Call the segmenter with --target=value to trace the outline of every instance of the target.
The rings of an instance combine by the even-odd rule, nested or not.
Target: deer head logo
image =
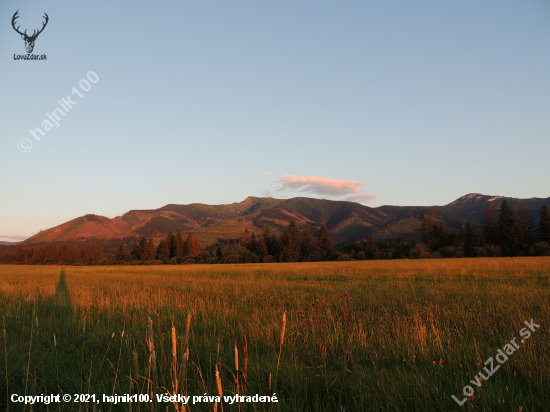
[[[19,31],[19,26],[15,28],[16,20],[19,17],[17,12],[13,15],[12,22],[12,26],[17,33],[19,33],[25,42],[25,46],[28,54],[33,52],[34,46],[36,40],[39,34],[43,31],[47,24],[49,20],[48,14],[44,13],[45,23],[44,21],[43,26],[38,32],[34,30],[32,35],[30,36],[27,35],[27,30],[23,33]]]

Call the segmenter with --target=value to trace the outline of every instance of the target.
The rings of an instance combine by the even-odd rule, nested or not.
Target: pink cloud
[[[26,239],[29,236],[20,235],[22,234],[11,235],[5,232],[4,233],[0,233],[0,238],[17,241],[21,241]]]
[[[272,172],[267,172],[263,173],[263,175],[271,175],[274,173]]]
[[[347,196],[345,200],[350,201],[364,203],[379,197],[371,194],[361,193],[362,187],[368,185],[365,182],[333,179],[323,177],[303,176],[284,175],[278,181],[280,184],[279,191],[288,190],[297,190],[301,192],[306,192],[329,197],[340,197]]]
[[[321,195],[338,196],[342,196],[359,193],[361,191],[360,186],[366,186],[366,183],[358,181],[354,181],[340,180],[321,177],[307,176],[303,176],[299,177],[290,175],[283,175],[279,181],[281,184],[281,190],[290,189],[313,193]]]

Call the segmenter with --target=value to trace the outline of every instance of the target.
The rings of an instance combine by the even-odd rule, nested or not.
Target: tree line
[[[247,228],[239,239],[219,240],[211,245],[201,245],[196,234],[183,235],[181,231],[170,233],[156,244],[152,238],[143,237],[137,242],[121,242],[116,253],[105,254],[102,245],[72,245],[53,243],[31,247],[19,245],[15,250],[5,252],[0,259],[1,263],[32,264],[152,264],[239,263],[366,260],[385,259],[456,257],[482,257],[550,255],[550,214],[547,205],[542,205],[537,225],[521,202],[514,211],[504,199],[497,214],[492,202],[486,202],[480,229],[476,229],[471,221],[461,222],[456,230],[448,231],[433,210],[421,215],[421,241],[416,243],[406,242],[400,237],[391,242],[375,242],[369,232],[361,241],[334,246],[328,229],[322,224],[316,237],[309,226],[305,225],[301,230],[292,219],[282,235],[278,236],[268,228],[258,236]]]

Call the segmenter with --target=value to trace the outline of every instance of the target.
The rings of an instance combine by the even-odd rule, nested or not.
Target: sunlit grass
[[[240,393],[270,395],[276,392],[280,403],[240,405],[242,410],[308,410],[429,411],[469,409],[493,411],[544,410],[550,402],[550,339],[548,322],[550,310],[550,258],[501,258],[302,263],[296,264],[65,267],[66,290],[60,283],[61,266],[0,266],[0,307],[6,322],[9,393],[64,393],[128,394],[132,375],[134,390],[159,393],[174,389],[171,330],[173,324],[177,335],[177,376],[182,368],[187,315],[191,314],[189,359],[179,391],[191,395],[218,394],[215,371],[218,365],[225,395],[236,393],[238,375]],[[532,318],[542,326],[481,388],[475,388],[475,398],[461,408],[451,398],[451,394],[461,398],[462,389],[483,367],[482,363],[524,328],[523,322]],[[161,325],[153,340],[158,360],[157,372],[152,371],[146,336],[146,322],[157,311]],[[287,319],[284,344],[280,353],[280,342],[283,313]],[[214,410],[214,404],[191,405],[190,410]],[[138,354],[140,378],[136,380],[133,351]],[[0,394],[6,394],[5,370],[0,378]],[[245,336],[249,348],[245,381]],[[64,404],[62,410],[79,410],[76,404]],[[235,345],[239,352],[239,373],[235,364]],[[166,405],[153,404],[154,410],[164,411]],[[128,410],[128,405],[116,405],[116,410]],[[238,406],[223,405],[226,410],[238,410]]]

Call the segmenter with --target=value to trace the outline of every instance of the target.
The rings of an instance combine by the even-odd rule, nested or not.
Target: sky
[[[120,0],[113,2],[20,1],[2,0],[0,8],[0,241],[16,241],[88,213],[112,218],[136,209],[156,209],[168,204],[240,202],[249,196],[287,198],[299,196],[356,201],[371,207],[386,205],[444,205],[470,192],[524,198],[550,196],[550,0],[505,1],[299,1],[165,1],[147,2]],[[10,23],[17,10],[16,28],[29,34],[42,27],[46,12],[49,21],[34,43],[33,55],[46,55],[46,60],[19,60],[26,55],[25,43]],[[55,110],[60,121],[46,132],[48,118]],[[63,98],[71,104],[59,114]]]

